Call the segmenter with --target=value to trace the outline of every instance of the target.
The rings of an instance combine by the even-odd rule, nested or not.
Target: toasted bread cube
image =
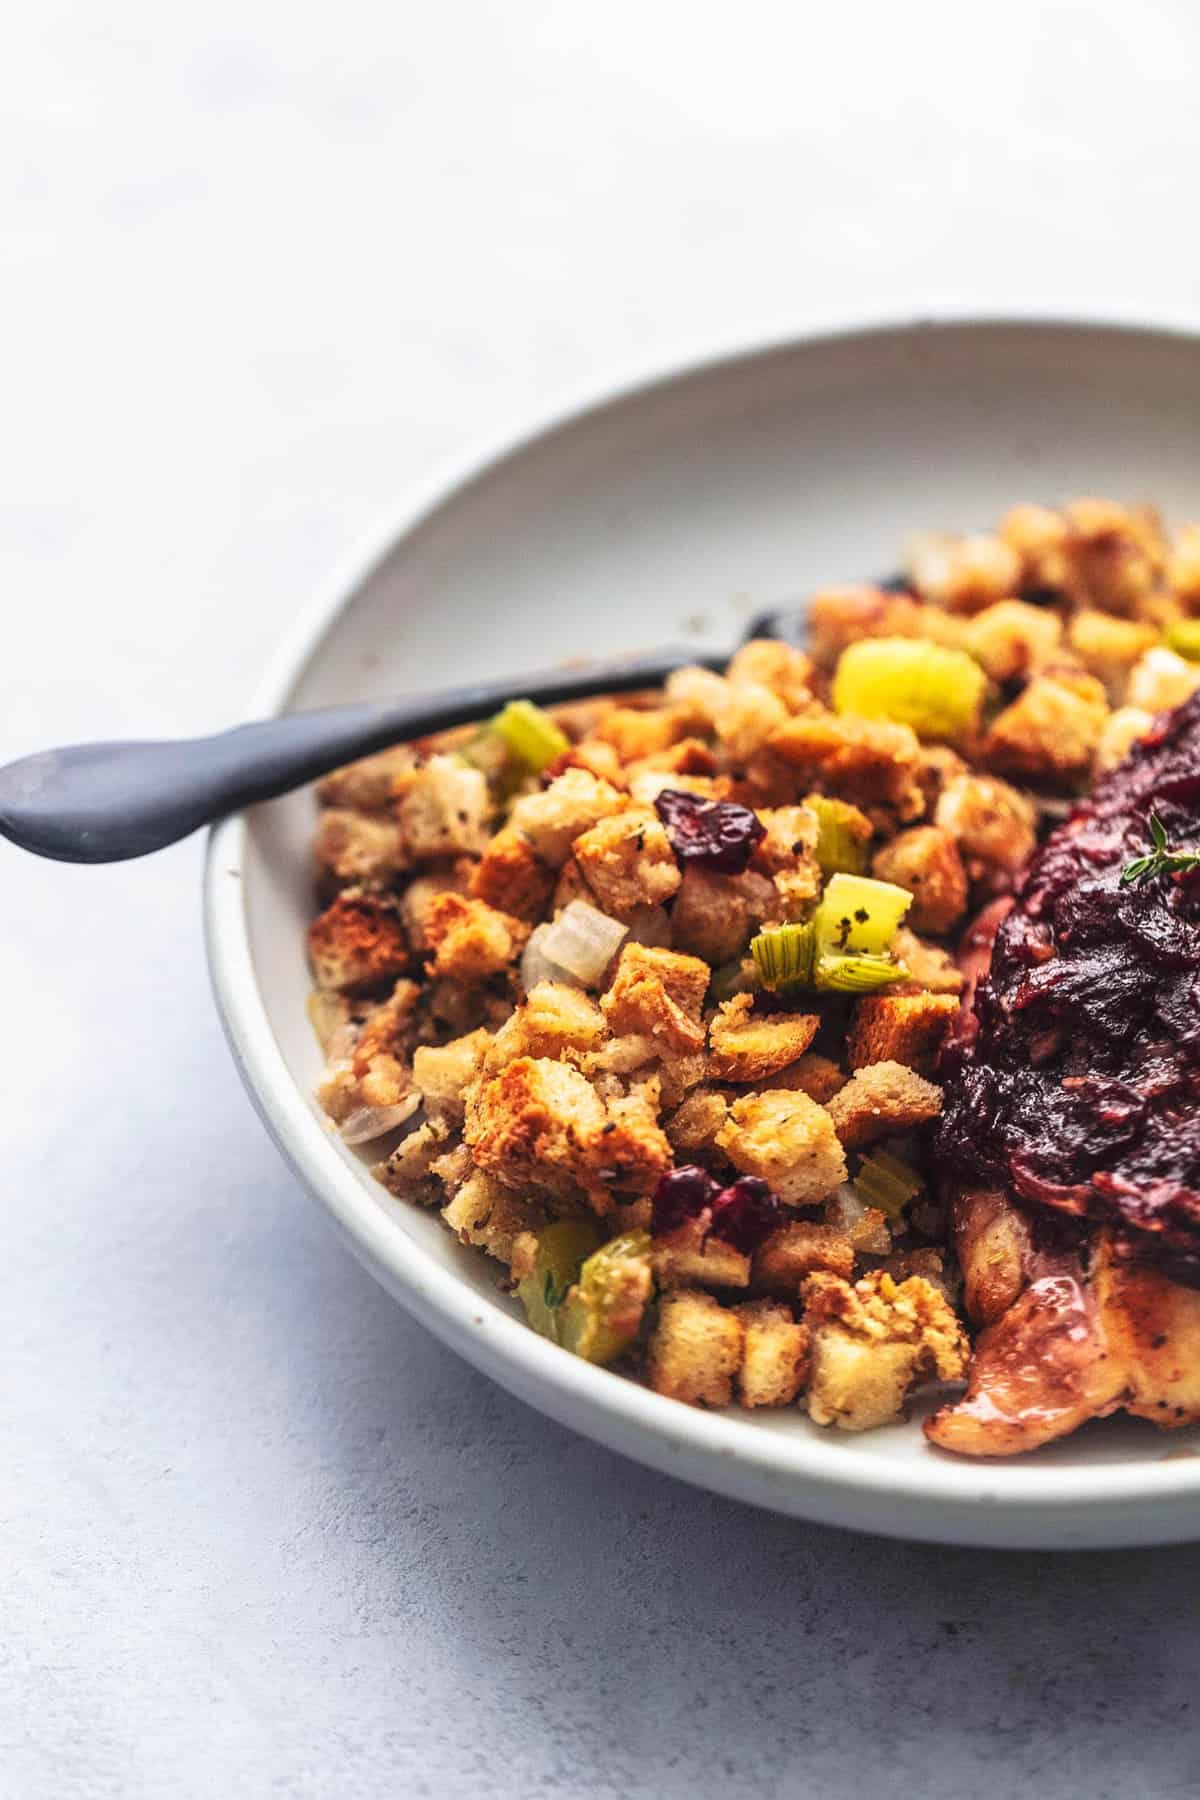
[[[590,996],[566,984],[546,981],[536,984],[496,1035],[488,1060],[489,1070],[497,1070],[518,1056],[544,1057],[562,1059],[572,1052],[592,1052],[599,1048],[605,1033],[605,1020],[599,1006]]]
[[[434,956],[428,967],[431,974],[450,977],[466,982],[480,982],[506,968],[516,958],[529,934],[528,925],[483,903],[456,893],[443,893],[434,899],[425,918],[425,936]]]
[[[828,1114],[844,1149],[858,1149],[880,1138],[910,1130],[937,1116],[941,1109],[941,1089],[896,1061],[881,1061],[861,1067],[828,1103]]]
[[[1127,508],[1107,500],[1088,497],[1073,502],[1064,509],[1070,532],[1068,550],[1074,591],[1081,598],[1106,611],[1129,614],[1152,592],[1166,564],[1166,548],[1157,514],[1149,507]]]
[[[553,868],[560,868],[570,854],[573,841],[603,819],[619,812],[626,803],[624,795],[608,781],[578,767],[571,767],[553,779],[544,790],[519,797],[513,804],[509,825],[523,836],[541,860]]]
[[[786,1204],[797,1206],[815,1204],[846,1179],[846,1163],[829,1113],[801,1091],[779,1090],[748,1094],[734,1102],[729,1118],[717,1137],[717,1143],[738,1170],[764,1178]]]
[[[695,1052],[702,1048],[705,1034],[700,1015],[710,978],[709,966],[698,958],[636,943],[625,943],[612,984],[599,1002],[613,1033],[645,1034],[670,1051]]]
[[[937,533],[922,533],[912,539],[907,549],[906,566],[916,588],[923,597],[954,612],[974,613],[1015,593],[1021,574],[1021,558],[1003,538],[989,533],[958,535]]]
[[[590,1083],[573,1067],[550,1059],[523,1057],[511,1061],[497,1076],[475,1082],[466,1095],[465,1139],[479,1168],[518,1190],[526,1188],[562,1195],[584,1184],[588,1171],[586,1145],[600,1134],[607,1120],[604,1104]]]
[[[396,779],[397,815],[409,854],[414,861],[483,852],[488,839],[491,802],[487,782],[482,770],[463,764],[451,755],[433,755],[426,764]]]
[[[680,705],[658,705],[649,711],[629,706],[613,706],[602,715],[595,727],[593,735],[614,748],[622,764],[627,765],[666,749],[691,733],[695,715],[691,707]]]
[[[771,734],[770,750],[795,770],[805,786],[869,805],[890,805],[904,818],[919,816],[924,804],[918,780],[921,767],[920,746],[915,733],[907,725],[811,711],[788,719]]]
[[[1111,714],[1097,746],[1095,768],[1097,774],[1105,773],[1123,761],[1136,742],[1150,731],[1154,722],[1154,714],[1139,707],[1126,706],[1117,709]]]
[[[1053,658],[1059,647],[1062,635],[1062,622],[1057,612],[1013,599],[1004,599],[990,605],[971,619],[964,634],[964,645],[981,664],[993,681],[1004,682],[1030,675]]]
[[[964,975],[945,948],[926,943],[902,925],[892,940],[892,953],[908,971],[908,981],[893,988],[891,992],[912,992],[922,990],[938,993],[960,994],[964,985]]]
[[[857,1003],[847,1042],[847,1057],[852,1070],[874,1063],[893,1062],[922,1071],[931,1069],[950,1023],[960,1009],[957,996],[924,992],[910,995],[880,994],[863,996]]]
[[[852,1285],[832,1274],[816,1273],[805,1284],[805,1321],[812,1335],[807,1404],[814,1422],[856,1432],[887,1424],[901,1417],[910,1392],[924,1381],[961,1379],[970,1353],[965,1333],[943,1295],[919,1275],[900,1283],[881,1270]]]
[[[522,1233],[535,1232],[546,1223],[545,1210],[535,1202],[518,1194],[476,1169],[467,1178],[441,1212],[442,1219],[462,1243],[482,1248],[487,1254],[507,1264],[512,1261],[515,1242]]]
[[[510,825],[490,839],[480,860],[472,870],[467,891],[471,897],[479,899],[500,911],[532,924],[540,919],[553,890],[555,878],[553,870],[540,859],[527,839]]]
[[[323,873],[338,883],[372,885],[386,882],[406,866],[406,854],[400,828],[391,820],[341,808],[329,807],[322,811],[319,819],[314,849],[317,864]]]
[[[394,1196],[415,1204],[427,1206],[444,1203],[444,1189],[434,1167],[450,1146],[451,1128],[446,1121],[429,1119],[407,1134],[385,1162],[372,1172]]]
[[[1032,852],[1036,839],[1036,812],[1028,797],[997,777],[966,773],[951,778],[936,801],[935,825],[956,839],[963,854],[1007,871],[1019,868]]]
[[[752,639],[742,645],[727,666],[726,679],[734,685],[753,683],[770,689],[781,698],[789,711],[796,711],[810,702],[813,671],[811,659],[802,651],[777,639]]]
[[[1152,714],[1174,708],[1184,702],[1200,685],[1200,665],[1189,661],[1164,647],[1158,646],[1146,652],[1131,671],[1127,696],[1128,704]]]
[[[1000,522],[999,534],[1017,555],[1020,563],[1019,588],[1024,592],[1037,591],[1064,596],[1070,587],[1072,578],[1069,554],[1070,528],[1062,514],[1043,506],[1024,504],[1012,509]]]
[[[716,1138],[728,1118],[729,1106],[728,1098],[716,1089],[705,1085],[696,1085],[667,1120],[664,1129],[680,1161],[694,1160],[698,1156],[711,1157],[716,1149]]]
[[[672,897],[679,888],[681,877],[665,827],[651,808],[631,805],[625,812],[603,819],[574,839],[574,860],[599,908],[617,918],[627,919],[638,906],[659,906]]]
[[[1175,595],[1193,610],[1200,601],[1200,524],[1191,523],[1181,526],[1175,534],[1166,570],[1168,584]]]
[[[1114,705],[1123,699],[1131,671],[1143,654],[1158,642],[1159,634],[1152,624],[1120,618],[1099,609],[1084,609],[1073,616],[1069,628],[1069,642],[1090,673],[1102,681]]]
[[[998,715],[983,739],[982,752],[990,765],[1007,772],[1043,778],[1076,779],[1087,772],[1109,715],[1104,687],[1091,676],[1061,672],[1035,677],[1017,698]]]
[[[652,1244],[651,1260],[656,1281],[663,1290],[681,1287],[729,1288],[740,1289],[749,1286],[751,1259],[733,1246],[707,1233],[708,1213],[701,1218],[689,1220],[672,1232],[656,1236]]]
[[[401,915],[413,949],[419,951],[430,948],[427,926],[434,903],[444,893],[463,893],[468,886],[472,864],[463,858],[457,864],[420,875],[409,881],[400,897]]]
[[[357,889],[345,889],[313,922],[308,933],[308,948],[315,979],[320,987],[348,993],[379,986],[402,971],[409,959],[409,944],[395,903]]]
[[[738,876],[711,872],[692,863],[686,867],[671,916],[675,947],[701,958],[714,966],[737,958],[761,923],[779,916],[779,900],[773,883],[753,868]]]
[[[745,681],[729,684],[725,701],[718,714],[715,723],[718,740],[730,757],[741,760],[751,758],[765,746],[772,732],[789,717],[788,710],[781,698],[768,687]]]
[[[428,1114],[461,1125],[465,1107],[465,1089],[481,1070],[492,1042],[492,1035],[483,1027],[440,1046],[422,1045],[414,1049],[412,1063],[413,1081],[420,1091]]]
[[[734,1312],[722,1308],[712,1296],[695,1290],[682,1290],[665,1295],[659,1304],[657,1320],[648,1346],[647,1373],[649,1384],[657,1393],[689,1403],[723,1408],[731,1402],[733,1378],[741,1365],[744,1327]]]
[[[586,1188],[593,1207],[600,1213],[608,1212],[620,1196],[652,1196],[661,1176],[674,1162],[669,1142],[657,1123],[657,1087],[652,1081],[624,1096],[608,1100],[606,1121],[587,1141],[587,1173],[581,1184]]]
[[[855,1252],[847,1233],[829,1225],[794,1219],[774,1231],[754,1253],[752,1268],[754,1284],[772,1293],[788,1297],[798,1295],[803,1281],[816,1270],[825,1270],[849,1279],[854,1270]]]
[[[815,1036],[821,1020],[817,1014],[772,1014],[753,1017],[754,995],[740,993],[721,1005],[710,1025],[709,1075],[715,1080],[742,1083],[756,1082],[779,1071],[803,1055]]]
[[[966,873],[953,836],[935,826],[917,826],[901,833],[878,852],[872,862],[874,877],[908,889],[914,897],[908,918],[912,930],[945,936],[960,921],[966,909],[969,888]]]
[[[739,1402],[747,1409],[763,1406],[779,1407],[790,1404],[802,1389],[807,1375],[810,1341],[807,1326],[796,1322],[789,1308],[767,1299],[742,1303],[733,1309],[744,1328],[742,1360],[737,1380]]]
[[[831,670],[844,648],[863,637],[922,638],[953,646],[961,642],[964,622],[937,606],[925,604],[910,594],[893,592],[870,585],[853,585],[820,591],[810,601],[807,616],[809,642],[813,657],[820,666]]]
[[[406,776],[416,765],[418,758],[412,746],[403,744],[388,748],[330,773],[319,782],[317,792],[322,805],[353,810],[357,812],[387,814],[391,809],[396,778]]]
[[[765,1080],[761,1085],[767,1090],[801,1091],[823,1106],[846,1082],[848,1077],[836,1063],[826,1056],[813,1052],[808,1052],[796,1061]]]

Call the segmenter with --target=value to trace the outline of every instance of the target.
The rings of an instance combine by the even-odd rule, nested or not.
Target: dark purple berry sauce
[[[651,1228],[653,1237],[667,1236],[694,1220],[706,1220],[706,1232],[746,1255],[750,1255],[781,1222],[781,1203],[764,1179],[744,1175],[723,1189],[707,1171],[696,1165],[685,1165],[666,1172],[660,1179],[653,1198]]]
[[[655,799],[655,808],[668,833],[676,856],[722,873],[738,874],[746,870],[755,847],[765,835],[765,828],[752,810],[735,803],[708,800],[686,791],[665,789]]]
[[[1149,815],[1160,818],[1172,849],[1200,846],[1200,692],[1157,724],[1036,851],[996,935],[990,969],[975,995],[976,1032],[955,1038],[944,1056],[945,1096],[937,1138],[938,1153],[963,1179],[1001,1185],[1031,1209],[1113,1224],[1122,1255],[1160,1260],[1175,1278],[1200,1287],[1200,873],[1160,874],[1123,888],[1121,869],[1150,848]]]

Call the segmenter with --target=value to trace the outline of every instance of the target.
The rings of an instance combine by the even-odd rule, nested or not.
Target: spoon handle
[[[714,669],[724,666],[725,658],[667,649],[648,656],[457,689],[380,704],[358,704],[287,715],[197,739],[89,744],[37,753],[0,769],[0,834],[25,850],[56,860],[80,863],[113,862],[148,854],[235,810],[275,797],[355,759],[392,744],[484,719],[517,695],[547,704],[659,685],[674,668],[696,661]]]

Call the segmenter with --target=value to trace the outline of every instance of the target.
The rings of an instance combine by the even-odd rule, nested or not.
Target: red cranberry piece
[[[765,828],[752,810],[732,802],[711,801],[686,791],[665,789],[655,799],[656,811],[666,828],[676,855],[682,860],[691,861],[717,871],[732,874],[744,873],[755,847],[765,835]]]
[[[717,1194],[712,1201],[712,1235],[731,1245],[745,1255],[750,1255],[780,1223],[781,1203],[766,1181],[757,1177],[743,1176]]]
[[[668,1235],[702,1214],[718,1192],[718,1183],[702,1168],[695,1165],[685,1165],[663,1173],[653,1196],[651,1230],[654,1236]]]

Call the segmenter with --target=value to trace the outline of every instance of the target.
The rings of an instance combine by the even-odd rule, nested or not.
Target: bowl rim
[[[289,1166],[326,1210],[354,1253],[424,1325],[483,1371],[545,1412],[644,1462],[746,1499],[733,1467],[750,1468],[775,1497],[758,1496],[759,1503],[836,1520],[840,1502],[922,1502],[942,1512],[925,1531],[914,1525],[910,1507],[894,1524],[895,1535],[954,1538],[946,1515],[978,1517],[978,1510],[1058,1516],[1082,1506],[1119,1508],[1200,1498],[1200,1457],[1160,1455],[1150,1462],[1060,1466],[1022,1458],[970,1462],[936,1451],[914,1463],[855,1454],[855,1439],[762,1431],[741,1415],[685,1407],[626,1378],[563,1353],[512,1315],[486,1304],[419,1242],[396,1230],[359,1170],[346,1158],[287,1067],[260,994],[250,943],[242,878],[249,826],[244,813],[220,821],[209,834],[203,884],[205,939],[213,989],[230,1048],[254,1105]],[[354,598],[409,535],[514,457],[602,412],[652,398],[654,392],[780,356],[890,338],[1020,330],[1121,335],[1200,345],[1200,319],[1152,319],[1039,310],[980,313],[950,308],[909,316],[881,317],[703,353],[660,370],[590,385],[583,397],[456,461],[409,497],[305,607],[258,684],[249,717],[269,717],[286,710],[293,692]],[[888,1519],[872,1517],[867,1529],[888,1532]]]

